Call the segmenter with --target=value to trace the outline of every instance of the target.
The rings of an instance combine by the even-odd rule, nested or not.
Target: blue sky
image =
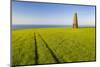
[[[40,24],[45,25],[72,25],[73,21],[73,16],[76,11],[78,15],[78,19],[79,25],[90,25],[94,26],[95,24],[95,7],[93,6],[85,6],[73,5],[65,4],[67,5],[61,4],[54,4],[42,3],[26,2],[15,2],[15,0],[12,4],[12,24],[25,24],[42,25]]]

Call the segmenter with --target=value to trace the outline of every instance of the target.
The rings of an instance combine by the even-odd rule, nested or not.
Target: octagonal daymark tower
[[[75,13],[73,19],[73,28],[78,28],[78,18],[77,13]]]

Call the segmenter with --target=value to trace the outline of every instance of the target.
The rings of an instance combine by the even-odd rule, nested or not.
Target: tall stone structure
[[[78,20],[77,13],[75,13],[73,19],[73,28],[78,28]]]

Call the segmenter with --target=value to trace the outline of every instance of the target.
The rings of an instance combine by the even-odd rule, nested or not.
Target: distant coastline
[[[12,29],[20,29],[33,28],[51,28],[54,27],[52,28],[56,27],[54,28],[59,27],[70,27],[71,29],[72,25],[12,25]],[[92,26],[86,25],[81,25],[78,27],[96,27],[94,26],[90,25]]]

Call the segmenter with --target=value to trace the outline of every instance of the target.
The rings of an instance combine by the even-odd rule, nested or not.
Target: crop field
[[[30,29],[26,29],[12,30],[12,64],[15,65],[23,65],[34,64],[32,65],[44,64],[61,63],[73,62],[88,61],[94,61],[96,60],[95,55],[95,48],[96,50],[95,43],[95,28],[80,28],[76,29],[68,28],[34,28]]]

